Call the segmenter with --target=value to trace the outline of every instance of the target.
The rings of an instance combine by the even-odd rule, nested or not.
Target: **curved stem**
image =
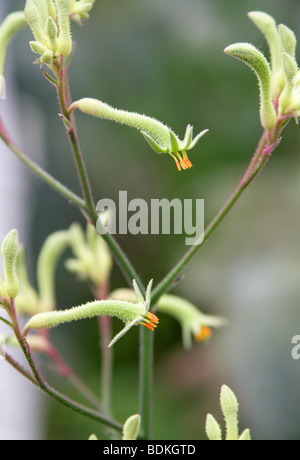
[[[69,408],[96,421],[104,424],[121,432],[123,431],[123,426],[119,423],[95,411],[75,402],[51,387],[42,376],[33,358],[29,345],[23,337],[19,325],[16,313],[13,299],[11,299],[11,307],[10,316],[14,329],[15,334],[19,344],[28,363],[34,377],[35,383],[40,389],[59,402]]]
[[[183,269],[217,228],[238,200],[239,198],[261,171],[268,160],[272,152],[276,147],[280,141],[279,137],[282,125],[279,123],[275,130],[273,137],[268,141],[266,134],[266,132],[264,132],[252,159],[242,179],[237,187],[229,198],[205,230],[204,235],[199,236],[201,243],[190,248],[181,259],[158,285],[154,290],[152,296],[154,305],[163,294],[168,290],[176,278],[179,276]]]
[[[48,173],[43,168],[39,166],[24,153],[13,143],[4,127],[2,120],[0,118],[0,137],[3,141],[14,154],[34,173],[45,182],[52,188],[69,201],[82,210],[86,211],[86,205],[84,201],[74,193]]]

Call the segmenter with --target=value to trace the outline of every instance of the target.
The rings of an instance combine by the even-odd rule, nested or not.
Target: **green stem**
[[[140,327],[140,366],[139,373],[140,371],[139,379],[140,383],[139,388],[139,412],[141,416],[141,435],[142,439],[150,440],[152,436],[152,408],[153,390],[152,392],[153,384],[153,367],[154,335],[148,330],[146,328]]]
[[[83,157],[78,138],[74,118],[69,112],[68,107],[71,99],[67,73],[64,64],[63,58],[61,64],[57,66],[56,70],[57,84],[57,93],[62,115],[67,120],[66,129],[67,135],[71,145],[75,163],[83,195],[88,211],[90,218],[93,213],[95,208],[94,201],[86,167]]]
[[[66,67],[62,64],[56,68],[57,86],[57,90],[58,98],[62,114],[67,123],[65,122],[66,132],[71,145],[73,155],[84,198],[89,219],[95,226],[99,217],[95,208],[94,201],[91,190],[89,178],[81,150],[77,132],[74,114],[69,112],[68,108],[71,101],[71,96]],[[103,236],[110,249],[130,286],[132,285],[132,280],[135,279],[141,290],[144,294],[145,288],[137,272],[128,258],[113,236],[108,233]]]
[[[70,202],[82,210],[86,211],[86,205],[84,201],[48,173],[44,169],[39,166],[17,147],[10,139],[3,125],[2,120],[0,120],[0,137],[12,152],[34,173],[56,191]]]
[[[119,423],[95,411],[75,402],[64,395],[55,390],[50,386],[48,384],[42,376],[32,356],[30,348],[27,342],[22,336],[16,313],[13,299],[11,299],[11,307],[10,316],[16,337],[26,359],[33,374],[35,382],[34,383],[43,391],[56,400],[70,409],[71,409],[100,423],[102,423],[121,432],[123,431],[123,426]]]
[[[157,302],[160,297],[169,289],[173,282],[180,274],[184,268],[217,228],[238,200],[239,198],[261,171],[268,160],[272,152],[276,147],[280,141],[279,136],[282,127],[278,125],[275,130],[275,133],[271,140],[267,140],[266,132],[264,132],[259,142],[258,147],[239,185],[238,186],[214,218],[210,223],[201,237],[202,241],[201,244],[192,246],[184,255],[181,259],[166,276],[153,291],[152,296],[153,305]]]
[[[102,412],[106,415],[110,416],[112,413],[112,396],[111,392],[112,388],[113,355],[113,348],[108,346],[112,339],[112,322],[109,316],[98,317],[98,322],[100,341],[101,362],[100,385],[100,395],[102,403]],[[104,300],[108,298],[109,290],[109,283],[105,283],[96,289],[95,290],[95,298],[98,300]]]

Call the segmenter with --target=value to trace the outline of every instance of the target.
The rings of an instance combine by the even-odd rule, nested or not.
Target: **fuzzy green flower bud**
[[[216,420],[213,415],[209,414],[207,414],[206,422],[206,426],[205,428],[208,439],[212,441],[222,441],[222,432],[221,428],[219,424]]]
[[[283,68],[286,82],[285,87],[279,98],[279,114],[284,115],[285,113],[289,113],[293,110],[293,106],[294,100],[293,101],[294,80],[298,71],[297,63],[296,63],[295,59],[285,52],[283,52],[282,55]]]
[[[62,253],[67,247],[69,240],[69,236],[67,231],[59,231],[50,235],[46,240],[39,255],[37,266],[37,273],[38,287],[40,300],[39,311],[42,312],[50,311],[54,309],[56,304],[55,293],[55,273],[58,261]]]
[[[48,49],[45,45],[37,41],[30,41],[29,44],[31,49],[35,54],[39,54],[42,55],[49,50]]]
[[[251,440],[250,432],[249,429],[245,430],[239,437],[238,424],[238,415],[239,405],[236,396],[228,386],[223,385],[221,389],[220,400],[221,407],[223,415],[225,420],[226,432],[226,440],[232,441],[243,440]],[[218,423],[212,415],[208,414],[206,421],[206,431],[207,435],[210,440],[222,440],[222,432],[220,427]]]
[[[16,269],[17,275],[20,285],[20,290],[15,300],[17,311],[25,315],[32,315],[37,313],[38,307],[38,297],[37,293],[30,283],[29,279],[26,261],[26,256],[25,249],[22,245],[18,251]]]
[[[48,1],[46,0],[33,0],[34,3],[38,12],[40,18],[41,24],[45,24],[49,14],[48,7]]]
[[[226,426],[226,439],[231,441],[234,440],[238,440],[238,415],[239,405],[236,397],[232,390],[228,386],[224,385],[221,387],[220,403]]]
[[[57,39],[58,31],[57,26],[55,22],[51,16],[47,17],[46,26],[47,38],[49,49],[53,51],[54,55],[57,51],[58,47],[58,43]]]
[[[130,416],[126,421],[123,427],[123,435],[122,439],[125,440],[133,441],[137,439],[139,433],[141,421],[141,418],[139,414],[135,414],[135,415]]]
[[[90,302],[84,305],[66,310],[56,311],[44,313],[40,313],[32,317],[25,326],[22,335],[26,335],[30,329],[48,329],[56,327],[63,323],[101,316],[114,316],[124,322],[125,326],[113,339],[110,343],[109,347],[116,343],[120,338],[134,326],[139,324],[143,325],[152,331],[156,328],[159,321],[156,316],[149,312],[151,297],[151,293],[152,281],[148,284],[145,300],[134,279],[133,284],[136,293],[137,303],[133,303],[113,300],[107,300]]]
[[[202,130],[193,140],[193,127],[190,125],[187,126],[185,136],[182,142],[178,137],[170,128],[154,118],[133,112],[116,109],[107,104],[95,99],[89,98],[84,98],[74,102],[70,107],[70,111],[78,109],[87,114],[95,117],[113,121],[122,124],[138,129],[155,152],[159,154],[166,153],[170,155],[175,161],[178,170],[191,168],[192,164],[188,158],[186,152],[194,147],[200,139],[208,130]]]
[[[260,115],[262,126],[270,131],[272,131],[276,124],[277,118],[272,99],[271,84],[271,73],[269,65],[263,54],[254,46],[248,43],[237,43],[227,47],[224,51],[225,53],[242,61],[251,68],[251,69],[256,75],[259,83],[260,95]]]
[[[18,247],[18,235],[17,230],[11,230],[3,240],[1,249],[2,255],[2,260],[4,276],[4,294],[8,299],[12,298],[13,299],[17,296],[19,289],[19,284],[16,272],[16,268]]]
[[[46,44],[46,39],[44,29],[45,22],[42,21],[41,18],[39,11],[34,1],[35,0],[27,0],[25,8],[25,17],[28,24],[31,29],[36,41],[41,42],[39,43]]]
[[[72,40],[70,24],[70,19],[69,17],[72,0],[55,0],[55,3],[57,12],[58,26],[59,30],[58,47],[58,53],[62,55],[63,57],[67,57],[70,53],[72,49]]]
[[[269,47],[271,60],[272,80],[272,95],[275,100],[281,92],[280,83],[281,56],[281,43],[276,23],[273,17],[264,12],[258,11],[253,11],[247,14],[253,22],[261,31],[265,37],[267,41]]]
[[[278,27],[279,34],[281,41],[282,47],[282,51],[286,52],[287,53],[293,58],[295,58],[297,41],[295,34],[291,29],[283,24],[280,24]]]
[[[0,27],[0,97],[3,96],[5,87],[4,71],[7,51],[7,49],[12,39],[18,31],[26,25],[25,17],[23,12],[14,12],[6,17],[6,18],[3,22]]]

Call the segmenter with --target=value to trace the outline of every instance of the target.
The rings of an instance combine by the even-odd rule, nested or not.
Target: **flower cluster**
[[[294,32],[283,24],[277,25],[273,17],[263,12],[257,11],[253,11],[248,14],[249,17],[265,36],[270,50],[270,63],[256,47],[248,43],[237,43],[229,46],[225,49],[225,53],[234,57],[246,63],[255,73],[259,81],[260,95],[260,115],[262,126],[270,132],[274,129],[278,120],[282,121],[282,117],[300,116],[300,72],[295,58],[296,46],[296,38]]]
[[[25,8],[25,15],[27,22],[33,33],[35,40],[29,43],[33,52],[41,55],[40,60],[41,65],[46,64],[51,66],[54,60],[60,56],[66,57],[72,52],[72,40],[70,22],[71,19],[79,22],[88,17],[89,12],[93,6],[94,0],[27,0]]]

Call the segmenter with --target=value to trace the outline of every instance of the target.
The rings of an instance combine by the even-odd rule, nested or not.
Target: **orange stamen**
[[[148,312],[146,316],[144,317],[142,322],[138,323],[146,327],[152,331],[156,328],[158,323],[159,323],[159,319],[153,314],[149,312]]]
[[[212,330],[210,327],[206,326],[202,326],[198,333],[194,335],[195,340],[199,342],[209,339],[212,335]]]

